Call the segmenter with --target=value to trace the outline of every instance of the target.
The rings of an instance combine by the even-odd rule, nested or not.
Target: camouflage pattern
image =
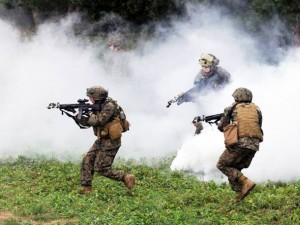
[[[108,95],[108,93],[103,87],[99,86],[94,86],[90,88],[87,88],[87,93],[85,94],[89,97],[91,97],[98,101],[100,101],[106,99]]]
[[[104,133],[104,126],[118,116],[120,112],[120,109],[117,103],[111,98],[107,98],[105,102],[102,105],[102,110],[93,112],[88,118],[84,118],[79,122],[83,125],[92,126],[94,131],[94,135],[98,138],[83,159],[81,167],[81,184],[85,186],[91,186],[94,172],[98,172],[99,174],[114,180],[120,181],[124,181],[124,171],[112,170],[112,164],[117,153],[121,145],[121,138],[119,139],[112,140],[109,135]]]
[[[238,102],[252,102],[252,93],[249,89],[245,88],[237,88],[232,95],[235,101]]]
[[[194,85],[196,85],[200,87],[198,88],[205,89],[219,89],[223,87],[225,85],[230,82],[230,75],[226,70],[219,66],[216,66],[216,67],[211,70],[213,70],[212,74],[208,75],[204,74],[202,71],[202,70],[198,73],[194,80]]]
[[[105,125],[113,120],[114,118],[119,116],[120,112],[120,108],[114,100],[110,98],[107,98],[105,102],[102,105],[102,110],[99,112],[93,112],[88,119],[87,124],[94,127],[94,131],[101,130],[102,130]],[[96,133],[95,134],[97,137]]]
[[[237,181],[243,174],[241,170],[250,166],[252,160],[256,153],[259,149],[260,142],[259,138],[249,137],[238,138],[238,143],[235,145],[226,149],[220,157],[217,164],[217,168],[224,174],[227,176],[232,189],[237,192],[241,192],[242,185]],[[224,131],[224,127],[231,123],[237,122],[237,111],[235,106],[238,104],[249,104],[250,96],[248,91],[247,95],[243,95],[243,103],[239,102],[241,99],[231,104],[231,105],[224,109],[224,114],[219,123],[218,124],[218,129],[222,132]],[[258,114],[259,126],[262,127],[262,115],[261,111],[257,105],[256,108]],[[252,100],[252,94],[250,91],[251,95],[251,102]]]
[[[120,141],[113,141],[109,139],[97,139],[84,158],[83,157],[81,168],[81,185],[86,186],[92,186],[93,176],[95,172],[101,175],[114,180],[120,181],[124,180],[125,173],[121,170],[112,170],[112,164],[117,153],[120,147]],[[114,146],[119,146],[117,147],[111,148]]]
[[[235,146],[231,148],[227,148],[220,157],[217,164],[217,168],[224,174],[228,177],[228,180],[231,187],[233,191],[240,192],[242,187],[242,186],[238,181],[238,180],[243,174],[241,170],[250,166],[252,160],[256,153],[256,151],[250,150],[252,149],[237,147],[239,146]]]

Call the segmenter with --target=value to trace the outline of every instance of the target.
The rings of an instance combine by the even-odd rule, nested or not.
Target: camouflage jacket
[[[230,81],[230,76],[231,76],[226,70],[219,66],[218,65],[211,75],[206,75],[201,71],[198,73],[194,80],[194,85],[200,86],[199,87],[199,88],[210,89],[210,88],[217,89],[221,88]]]
[[[224,127],[233,122],[234,118],[236,118],[237,112],[236,108],[235,110],[236,101],[229,106],[224,109],[224,114],[219,123],[218,124],[218,128],[222,133],[224,128]],[[258,138],[250,137],[242,137],[244,138],[239,138],[237,146],[238,147],[251,149],[255,151],[258,151],[259,149],[260,140]],[[260,109],[257,105],[256,107],[258,114],[259,124],[261,128],[262,126],[262,114]]]
[[[100,130],[101,131],[107,123],[111,122],[114,118],[118,117],[120,113],[120,108],[117,103],[117,102],[110,98],[107,98],[104,103],[101,104],[101,110],[99,111],[92,111],[92,112],[89,117],[83,117],[79,123],[85,126],[92,126],[95,134],[97,137]]]

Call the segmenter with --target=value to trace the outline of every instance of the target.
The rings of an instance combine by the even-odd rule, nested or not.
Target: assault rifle
[[[81,128],[89,128],[80,124],[78,121],[79,120],[84,116],[88,116],[89,112],[92,111],[100,111],[101,109],[101,104],[92,104],[86,103],[90,100],[84,99],[81,99],[77,100],[78,104],[67,104],[53,103],[49,103],[49,105],[47,107],[48,109],[57,108],[62,112],[62,115],[65,114],[70,117],[73,118],[77,125]],[[77,116],[72,115],[71,113],[75,113],[77,112],[76,109],[78,109],[78,112]]]
[[[185,102],[190,102],[194,100],[195,99],[195,95],[198,91],[199,93],[199,85],[197,85],[187,91],[174,97],[173,99],[169,100],[166,107],[168,108],[170,107],[172,103],[177,103],[177,105],[179,105]]]
[[[197,122],[202,121],[209,123],[210,125],[214,124],[218,125],[217,124],[220,120],[223,117],[224,113],[219,113],[221,114],[217,114],[208,116],[198,116],[193,119],[192,123],[196,124],[195,123]]]

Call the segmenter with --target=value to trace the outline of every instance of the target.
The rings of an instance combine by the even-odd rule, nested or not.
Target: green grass
[[[170,171],[169,166],[172,159],[166,159],[150,165],[145,162],[126,161],[118,159],[113,166],[137,175],[137,182],[134,190],[127,190],[121,182],[116,182],[100,176],[95,176],[93,189],[93,193],[87,196],[77,194],[80,188],[79,179],[80,163],[70,162],[66,163],[51,159],[39,158],[34,160],[23,157],[13,160],[1,161],[0,168],[0,219],[1,213],[10,212],[12,216],[0,220],[0,224],[70,224],[133,225],[163,225],[234,224],[239,225],[252,224],[300,224],[300,180],[293,183],[274,183],[258,184],[252,193],[243,201],[237,204],[234,200],[234,194],[226,183],[218,184],[211,182],[203,182],[198,180],[193,176],[189,176],[177,171]]]

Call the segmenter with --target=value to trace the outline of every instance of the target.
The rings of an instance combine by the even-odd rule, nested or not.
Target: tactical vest
[[[263,135],[260,127],[258,114],[256,106],[253,102],[249,104],[237,104],[236,106],[237,116],[236,114],[236,119],[238,123],[238,134],[239,138],[246,137],[253,137],[258,138],[261,142],[263,139]]]
[[[95,135],[101,138],[105,137],[109,137],[113,140],[121,138],[122,134],[120,134],[129,130],[129,123],[126,118],[126,116],[123,110],[117,103],[117,102],[110,98],[106,98],[108,99],[103,103],[102,102],[101,108],[102,108],[107,104],[113,104],[115,107],[115,109],[112,116],[108,122],[102,127],[94,127],[93,126]]]
[[[107,137],[109,133],[108,129],[112,122],[112,121],[117,120],[120,112],[117,102],[110,98],[108,98],[102,103],[101,104],[101,110],[96,112],[94,113],[96,114],[100,114],[101,111],[104,107],[105,105],[110,103],[114,105],[115,107],[115,109],[112,116],[103,127],[97,126],[93,127],[94,133],[94,134],[100,138],[101,137]]]

